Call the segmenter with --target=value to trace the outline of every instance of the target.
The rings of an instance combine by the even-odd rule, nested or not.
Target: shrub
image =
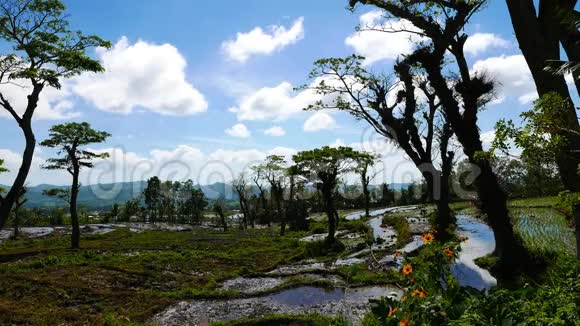
[[[383,218],[383,223],[390,226],[394,228],[397,233],[397,245],[398,247],[402,246],[408,242],[411,236],[409,229],[409,225],[407,220],[404,216],[387,214]]]
[[[332,255],[344,251],[345,247],[343,243],[337,240],[332,243],[325,239],[326,240],[307,242],[305,245],[305,255],[310,258],[314,257],[318,257]]]

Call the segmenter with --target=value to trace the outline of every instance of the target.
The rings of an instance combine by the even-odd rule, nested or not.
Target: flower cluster
[[[429,324],[434,320],[438,319],[444,324],[447,317],[445,313],[448,302],[442,301],[448,291],[460,288],[450,271],[450,267],[454,262],[460,249],[460,241],[455,241],[444,243],[437,241],[435,232],[431,230],[421,236],[425,245],[418,254],[411,257],[406,257],[400,271],[404,281],[405,292],[399,301],[383,298],[380,304],[373,308],[373,313],[387,325]]]

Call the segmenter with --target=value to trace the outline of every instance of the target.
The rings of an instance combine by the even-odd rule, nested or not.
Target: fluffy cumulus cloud
[[[233,137],[242,138],[247,138],[251,136],[251,132],[248,129],[244,124],[239,123],[227,129],[226,128],[225,133]]]
[[[384,21],[382,12],[377,10],[366,13],[359,17],[361,30],[352,34],[345,39],[345,44],[353,48],[356,53],[366,58],[364,63],[368,65],[383,60],[392,60],[397,58],[402,54],[410,53],[413,49],[414,42],[421,40],[421,36],[416,34],[419,30],[407,20],[394,20]],[[394,33],[384,32],[386,31],[393,31]]]
[[[492,48],[506,48],[510,46],[510,43],[506,40],[497,35],[490,33],[475,33],[468,38],[465,44],[465,52],[466,52],[474,56],[478,55]]]
[[[509,56],[504,56],[492,57],[477,61],[472,68],[472,72],[485,72],[497,82],[498,94],[495,103],[500,103],[509,97],[514,97],[522,104],[526,104],[531,102],[537,98],[537,92],[528,66],[523,55],[513,55]]]
[[[73,92],[94,104],[99,109],[115,113],[128,114],[137,109],[145,110],[165,115],[189,115],[206,111],[208,104],[203,94],[187,81],[185,74],[186,60],[176,47],[170,44],[155,44],[140,40],[131,45],[126,37],[122,37],[111,49],[97,48],[97,55],[105,69],[105,73],[85,73],[74,80]]]
[[[62,89],[57,89],[50,87],[45,87],[39,98],[38,106],[35,111],[34,118],[38,120],[57,120],[75,118],[82,114],[75,110],[71,97],[70,84],[64,80]],[[27,97],[32,90],[32,86],[28,80],[16,80],[14,84],[5,84],[1,85],[0,90],[2,94],[21,117],[24,112],[27,104]],[[7,117],[12,117],[9,113],[0,107],[0,116]]]
[[[303,127],[304,131],[311,132],[330,129],[336,127],[336,122],[332,116],[327,113],[321,112],[316,112],[308,118],[305,122]]]
[[[256,27],[250,31],[245,33],[238,32],[235,39],[226,41],[222,43],[222,49],[227,58],[242,63],[246,62],[251,56],[258,55],[269,55],[301,40],[304,37],[303,16],[294,21],[290,29],[280,25],[271,26],[265,31],[260,27]]]
[[[294,92],[292,84],[288,82],[283,82],[278,85],[273,87],[264,87],[252,93],[242,96],[238,105],[229,109],[232,112],[236,113],[238,120],[268,120],[281,121],[286,120],[292,116],[302,112],[302,109],[313,103],[321,97],[308,89],[297,93]]]
[[[264,131],[264,135],[276,137],[284,136],[286,132],[282,127],[278,126],[274,126]]]
[[[304,89],[299,91],[295,91],[293,85],[286,81],[282,82],[276,86],[272,87],[264,87],[239,97],[237,106],[230,107],[229,111],[235,113],[239,121],[250,120],[275,121],[283,121],[299,115],[304,112],[304,108],[319,101],[329,105],[336,101],[337,94],[323,95],[319,94],[312,89],[323,81],[329,86],[336,85],[336,87],[342,87],[342,82],[336,78],[324,77],[317,77]]]

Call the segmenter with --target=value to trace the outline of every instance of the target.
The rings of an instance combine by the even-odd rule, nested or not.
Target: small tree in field
[[[4,160],[2,159],[0,159],[0,173],[8,172],[9,170],[3,167],[4,163]],[[4,191],[5,193],[5,189],[0,187],[0,193],[1,195]],[[3,198],[1,196],[0,198],[0,206],[1,206],[3,202]]]
[[[27,191],[28,191],[27,187],[23,187],[22,189],[21,187],[20,195],[15,203],[13,210],[13,226],[14,230],[12,238],[17,239],[19,236],[20,217],[21,209],[27,201],[27,199],[25,196]]]
[[[293,156],[293,160],[301,171],[305,174],[310,181],[316,183],[323,197],[324,208],[328,218],[329,227],[327,240],[331,244],[336,243],[335,234],[338,222],[337,218],[338,214],[335,205],[335,190],[337,185],[338,177],[342,174],[353,171],[356,165],[356,160],[367,154],[358,152],[349,147],[340,147],[334,148],[326,146],[318,149],[303,151]]]
[[[365,213],[368,216],[370,213],[370,196],[369,185],[371,181],[375,175],[370,170],[380,157],[369,153],[362,153],[356,161],[355,171],[359,174],[361,181],[364,199],[364,203]]]
[[[93,168],[93,159],[103,159],[109,157],[108,153],[96,153],[82,149],[81,147],[93,143],[100,143],[105,141],[110,135],[108,132],[93,130],[88,123],[69,123],[53,126],[49,132],[49,138],[42,142],[41,146],[53,148],[59,148],[58,153],[59,157],[47,159],[47,164],[42,168],[49,169],[62,169],[67,170],[73,177],[69,200],[71,220],[72,220],[72,237],[71,246],[75,249],[79,247],[80,235],[79,225],[76,202],[80,186],[79,181],[79,173],[81,168]]]
[[[32,126],[32,119],[41,94],[45,87],[61,88],[61,80],[86,72],[102,72],[103,68],[100,63],[87,55],[87,50],[94,47],[110,47],[110,43],[94,35],[84,35],[79,31],[71,31],[63,3],[58,0],[2,0],[0,4],[0,38],[3,42],[3,50],[8,52],[0,55],[0,107],[12,116],[22,131],[25,139],[25,148],[23,152],[21,165],[10,189],[5,196],[0,207],[0,229],[4,225],[24,185],[32,163],[36,141]],[[9,97],[9,83],[25,87],[27,91],[25,103],[22,107],[17,106],[15,101]]]
[[[269,155],[266,159],[264,163],[254,168],[260,171],[261,175],[270,185],[270,193],[275,206],[278,217],[280,219],[281,227],[280,234],[284,236],[287,222],[286,213],[286,209],[284,206],[284,192],[287,186],[286,163],[284,157],[277,155]]]

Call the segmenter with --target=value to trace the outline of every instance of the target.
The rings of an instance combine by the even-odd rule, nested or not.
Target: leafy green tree
[[[120,220],[125,221],[131,221],[132,216],[138,216],[141,211],[140,202],[139,198],[135,198],[135,199],[130,200],[125,203],[122,208],[119,215],[120,216]]]
[[[328,223],[329,227],[327,240],[332,245],[336,243],[335,234],[338,222],[337,216],[335,192],[337,185],[339,176],[345,173],[353,172],[356,166],[356,161],[367,154],[358,152],[349,147],[337,147],[337,148],[325,146],[321,148],[300,152],[293,156],[293,160],[300,170],[307,177],[309,181],[315,183],[322,194],[325,212],[328,218]]]
[[[4,173],[10,171],[2,166],[4,165],[4,160],[2,159],[0,159],[0,173]],[[5,192],[5,189],[1,187],[0,188],[0,195]],[[4,198],[1,195],[0,197],[0,206],[2,205],[3,201]]]
[[[580,191],[580,177],[577,173],[577,168],[580,163],[580,135],[574,132],[580,128],[577,115],[570,92],[563,74],[555,74],[550,67],[562,60],[561,48],[563,48],[568,59],[576,63],[580,62],[580,32],[578,28],[578,13],[574,10],[578,0],[548,1],[540,1],[537,9],[534,0],[506,0],[507,5],[517,41],[530,70],[540,99],[549,94],[557,94],[566,105],[562,106],[560,119],[562,128],[552,129],[550,135],[554,138],[563,137],[569,140],[564,144],[565,149],[557,153],[557,163],[565,188],[575,192]],[[577,93],[580,94],[580,72],[572,68]],[[573,68],[574,63],[564,66]]]
[[[223,209],[224,205],[224,201],[222,197],[221,197],[217,199],[214,206],[214,209],[220,218],[224,232],[226,232],[228,231],[228,227],[226,217],[225,217]]]
[[[208,203],[202,190],[197,188],[191,189],[189,198],[186,202],[186,206],[188,207],[188,211],[191,217],[191,224],[197,224],[201,223],[202,218],[204,209],[207,207]]]
[[[533,109],[523,112],[520,116],[523,120],[523,124],[518,126],[511,120],[500,119],[496,124],[494,141],[492,145],[492,150],[499,150],[507,154],[510,153],[512,143],[522,151],[521,156],[522,159],[544,163],[556,162],[563,156],[562,152],[568,151],[570,139],[562,135],[565,133],[571,133],[580,134],[580,127],[573,130],[569,130],[565,121],[566,117],[564,113],[570,109],[570,103],[565,99],[556,93],[552,92],[543,96],[535,102]],[[569,183],[565,181],[566,175],[561,174],[562,182],[566,187]],[[574,191],[574,187],[567,190]]]
[[[370,215],[370,193],[369,186],[371,182],[375,175],[371,174],[370,170],[375,163],[379,160],[379,156],[369,153],[363,153],[357,158],[356,163],[355,172],[359,174],[362,186],[364,201],[365,214],[368,216]]]
[[[240,220],[240,226],[239,224],[240,229],[247,230],[248,220],[250,217],[250,209],[247,194],[247,181],[246,177],[243,173],[233,180],[232,185],[233,189],[236,193],[238,197],[241,213],[242,211],[242,216]]]
[[[286,226],[287,222],[286,217],[286,209],[284,203],[284,194],[288,180],[286,172],[286,162],[283,156],[276,155],[271,155],[266,158],[264,163],[256,167],[261,172],[262,178],[268,182],[270,186],[270,191],[271,197],[275,205],[277,216],[281,224],[281,229],[280,231],[281,235],[285,235]]]
[[[389,185],[387,183],[383,183],[381,187],[381,202],[382,206],[387,207],[394,203],[395,198],[395,194],[394,190],[390,189]]]
[[[161,210],[161,182],[157,176],[152,177],[147,180],[147,185],[143,192],[144,200],[146,206],[149,212],[150,222],[155,223],[159,215],[160,218]]]
[[[112,135],[106,132],[94,130],[87,122],[77,123],[72,122],[53,126],[49,131],[49,138],[40,143],[41,146],[52,148],[57,148],[59,157],[47,159],[47,163],[43,168],[51,170],[60,169],[68,171],[72,177],[72,185],[70,189],[70,212],[72,224],[72,234],[71,245],[74,249],[79,248],[80,236],[79,222],[77,208],[77,199],[80,186],[79,181],[79,173],[82,168],[92,168],[94,165],[93,160],[106,158],[110,155],[107,153],[95,153],[82,148],[86,145],[90,144],[103,142]]]
[[[0,61],[0,84],[14,84],[28,86],[30,91],[26,97],[26,106],[17,108],[7,97],[6,90],[0,88],[0,106],[11,115],[22,130],[26,143],[18,173],[0,208],[0,229],[4,225],[16,200],[20,194],[20,190],[24,185],[31,166],[36,142],[32,127],[32,119],[41,94],[45,87],[61,88],[61,78],[69,78],[84,72],[102,72],[103,68],[98,61],[87,55],[87,50],[96,47],[110,47],[110,43],[94,35],[86,35],[70,29],[65,7],[60,0],[0,0],[0,38],[5,41],[4,50],[13,49],[9,53],[2,55]]]
[[[303,187],[306,180],[302,175],[303,173],[297,165],[291,165],[286,169],[286,173],[288,180],[288,193],[286,215],[289,221],[291,230],[304,231],[308,231],[308,212],[305,201],[299,196],[299,192]]]

